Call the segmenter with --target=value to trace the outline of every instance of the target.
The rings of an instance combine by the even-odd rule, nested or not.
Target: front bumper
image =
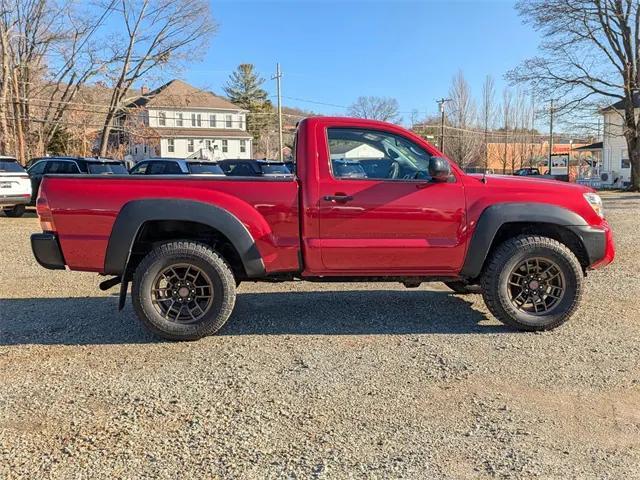
[[[45,268],[54,270],[61,269],[65,269],[65,262],[56,235],[49,233],[43,233],[39,234],[31,234],[31,244],[33,253],[38,263]]]
[[[0,195],[0,206],[26,205],[30,202],[31,198],[31,194],[19,194],[17,195]]]
[[[569,227],[580,239],[587,253],[589,262],[589,268],[593,269],[607,265],[612,262],[615,256],[615,248],[611,229],[606,220],[601,226],[577,226]]]

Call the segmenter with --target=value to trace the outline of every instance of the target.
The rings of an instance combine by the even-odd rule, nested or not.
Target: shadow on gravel
[[[444,292],[428,291],[365,290],[361,291],[292,292],[270,293],[239,293],[235,309],[226,326],[220,331],[220,335],[318,335],[435,334],[498,333],[511,331],[502,325],[480,325],[487,318],[461,297]],[[0,345],[41,344],[49,345],[120,344],[152,343],[161,341],[146,332],[139,323],[129,304],[123,312],[117,312],[117,297],[89,298],[0,299]]]
[[[622,193],[624,194],[620,194],[616,195],[615,194],[607,195],[603,195],[602,197],[603,201],[607,201],[628,200],[636,200],[640,199],[640,195],[634,194],[626,194]]]
[[[22,217],[18,217],[23,219],[32,218],[37,218],[37,214],[35,209],[33,208],[27,208],[26,212],[25,213]],[[4,213],[0,213],[0,216],[5,217]]]

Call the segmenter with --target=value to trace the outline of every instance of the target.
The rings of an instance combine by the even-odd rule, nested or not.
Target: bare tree
[[[444,144],[448,154],[464,168],[471,166],[477,159],[481,143],[481,138],[476,131],[471,130],[477,125],[477,108],[469,86],[461,70],[454,77],[449,92],[450,101],[447,105],[447,117],[452,128],[449,129],[451,138]]]
[[[640,2],[636,0],[520,0],[517,5],[520,15],[542,33],[545,39],[540,46],[541,55],[526,61],[507,76],[514,81],[528,83],[544,98],[561,99],[559,110],[565,111],[577,108],[592,107],[600,103],[623,100],[625,106],[623,112],[624,136],[626,140],[631,163],[631,181],[633,190],[640,191],[640,126],[635,112],[640,86]]]
[[[484,158],[484,169],[488,169],[489,157],[488,147],[489,141],[489,132],[493,127],[493,122],[495,114],[495,83],[493,77],[489,75],[487,75],[483,84],[482,91],[482,96],[481,115],[484,132],[483,150]]]
[[[123,26],[124,34],[113,37],[110,42],[111,55],[108,63],[110,67],[106,76],[112,89],[112,94],[107,110],[100,138],[100,155],[106,155],[113,121],[117,113],[133,99],[128,97],[132,85],[141,78],[161,68],[179,68],[184,61],[193,59],[203,52],[209,38],[216,31],[216,26],[212,18],[208,0],[120,0],[111,6],[110,0],[102,0],[104,6],[115,14]]]
[[[348,114],[353,117],[363,118],[391,122],[397,123],[401,121],[398,102],[395,98],[368,96],[361,96],[349,107]]]
[[[10,143],[22,163],[32,153],[43,154],[60,127],[61,120],[82,85],[99,70],[95,57],[96,46],[91,41],[105,17],[105,13],[92,18],[83,16],[77,2],[72,0],[0,0],[0,56],[2,60],[2,71],[0,81],[0,148],[8,149]]]
[[[502,125],[501,129],[503,132],[503,149],[501,157],[502,174],[506,173],[508,163],[510,154],[509,150],[510,138],[510,132],[512,128],[512,119],[513,115],[512,106],[512,94],[510,89],[506,88],[503,90],[501,111],[502,117]]]

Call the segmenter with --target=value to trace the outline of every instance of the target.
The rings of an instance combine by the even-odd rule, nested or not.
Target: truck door
[[[431,154],[417,142],[398,134],[372,128],[340,128],[327,128],[325,158],[321,148],[319,160],[319,242],[323,264],[326,269],[337,274],[359,273],[388,275],[410,273],[436,274],[457,271],[462,265],[464,257],[466,221],[464,189],[462,182],[453,173],[449,182],[432,182],[428,172],[428,165]]]

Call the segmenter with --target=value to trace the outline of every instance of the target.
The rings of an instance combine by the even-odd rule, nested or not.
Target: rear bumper
[[[33,253],[37,261],[42,267],[55,270],[58,269],[65,269],[65,262],[56,236],[51,233],[43,233],[39,234],[31,234],[31,244]]]
[[[22,204],[26,205],[30,202],[31,198],[31,194],[20,194],[16,195],[0,195],[0,206],[5,206],[22,205]]]
[[[587,253],[589,261],[589,268],[593,269],[607,265],[612,262],[615,256],[615,248],[611,229],[608,223],[604,222],[601,226],[596,227],[592,226],[575,226],[570,228],[581,240]]]

